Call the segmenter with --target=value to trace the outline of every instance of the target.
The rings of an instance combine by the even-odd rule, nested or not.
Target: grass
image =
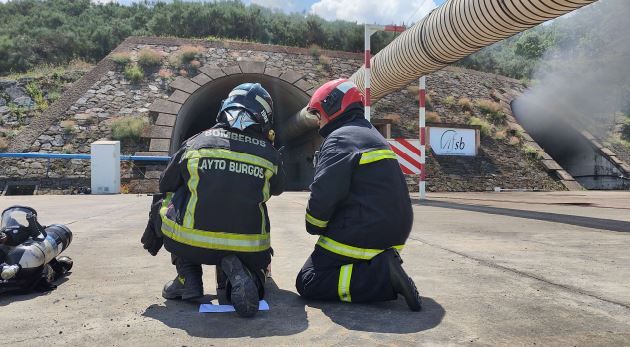
[[[6,79],[15,80],[22,78],[38,78],[63,75],[64,73],[74,71],[81,71],[86,72],[92,69],[94,65],[79,59],[76,59],[65,65],[42,64],[34,67],[28,71],[21,73],[11,73],[5,76]]]
[[[507,132],[505,129],[501,129],[494,132],[493,138],[496,140],[504,140],[507,136]]]
[[[483,119],[476,117],[471,117],[468,122],[469,125],[480,126],[480,132],[481,136],[486,137],[490,135],[492,131],[492,125],[484,119]]]
[[[122,140],[126,139],[137,140],[141,137],[144,129],[148,122],[147,118],[139,117],[128,116],[126,117],[121,117],[114,119],[111,123],[110,128],[111,126],[112,139],[117,140]]]
[[[463,110],[470,111],[472,112],[473,110],[473,103],[469,98],[465,97],[461,98],[460,98],[457,103]]]
[[[474,103],[478,108],[496,124],[501,123],[505,120],[506,116],[502,110],[502,106],[498,103],[488,99],[479,99]]]
[[[72,145],[71,144],[67,144],[62,147],[62,153],[67,154],[72,154],[74,149]]]
[[[7,150],[9,146],[9,142],[7,138],[5,137],[0,137],[0,151],[5,151]]]
[[[136,84],[141,81],[144,77],[144,72],[142,68],[140,66],[136,65],[128,65],[124,70],[124,75],[126,79],[132,83]]]
[[[75,130],[76,122],[72,120],[65,120],[61,122],[60,121],[60,125],[63,130],[64,135],[68,135],[72,134]]]
[[[184,63],[188,63],[195,59],[200,57],[202,51],[199,47],[191,46],[183,46],[180,50],[178,54],[179,54],[181,62]]]
[[[149,68],[161,65],[162,57],[160,53],[152,49],[148,48],[144,48],[138,52],[138,64],[144,68]]]
[[[522,148],[522,152],[528,156],[534,159],[539,159],[541,156],[540,152],[535,148],[529,145],[524,145]]]
[[[454,106],[456,102],[455,97],[451,96],[445,97],[447,98],[442,99],[442,103],[448,107],[450,107]]]
[[[124,68],[125,67],[131,62],[131,54],[128,52],[118,52],[120,53],[115,53],[110,57],[112,61],[118,65],[119,66]]]
[[[426,122],[431,123],[439,123],[441,122],[441,118],[437,112],[426,112],[426,116],[425,118]]]

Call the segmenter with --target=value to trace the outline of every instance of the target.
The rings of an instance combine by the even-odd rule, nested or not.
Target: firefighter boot
[[[166,299],[171,299],[194,300],[203,296],[202,268],[200,264],[190,263],[180,258],[176,258],[175,263],[178,275],[175,279],[168,282],[165,285],[162,292],[162,296]]]
[[[259,306],[259,290],[256,284],[257,279],[253,273],[242,263],[238,257],[234,255],[230,255],[223,258],[221,262],[221,268],[227,277],[231,288],[229,298],[237,313],[243,317],[252,317],[258,312]]]
[[[396,293],[402,295],[405,299],[407,304],[412,311],[421,311],[421,297],[413,281],[406,273],[402,267],[402,260],[397,250],[392,248],[383,252],[382,255],[386,257],[389,265],[391,283]]]

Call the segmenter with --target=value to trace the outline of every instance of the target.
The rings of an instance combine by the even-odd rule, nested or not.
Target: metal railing
[[[91,160],[91,154],[74,154],[52,153],[45,153],[31,152],[29,153],[0,153],[0,158],[29,159],[47,159],[46,170],[46,178],[49,177],[52,159],[79,160]],[[171,158],[168,156],[148,156],[126,155],[120,155],[120,161],[132,161],[132,171],[133,169],[133,162],[139,161],[148,162],[168,162]]]
[[[74,154],[52,153],[35,153],[0,153],[0,158],[24,158],[51,159],[64,159],[71,160],[73,159],[88,160],[92,159],[90,154]],[[169,161],[171,157],[167,156],[148,156],[126,155],[121,155],[120,158],[121,161]]]

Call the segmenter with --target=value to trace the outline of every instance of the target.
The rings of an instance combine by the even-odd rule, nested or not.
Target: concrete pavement
[[[268,300],[272,308],[247,321],[232,314],[199,314],[197,305],[163,300],[160,295],[162,285],[176,274],[165,251],[153,258],[141,248],[139,238],[145,226],[150,197],[129,195],[111,196],[41,196],[0,198],[0,209],[16,203],[35,206],[43,223],[67,223],[74,233],[74,242],[65,253],[75,259],[75,269],[56,290],[46,294],[0,296],[0,314],[2,345],[20,346],[47,345],[147,346],[272,345],[578,345],[630,345],[630,193],[567,192],[563,193],[503,193],[429,194],[429,201],[414,204],[415,219],[414,228],[403,254],[407,271],[415,280],[425,299],[422,313],[409,312],[403,300],[368,305],[310,302],[300,299],[294,288],[295,275],[312,249],[316,239],[304,232],[303,221],[307,193],[287,193],[271,200],[269,206],[272,223],[273,244],[276,254],[273,261],[273,282],[268,285]],[[204,276],[207,301],[215,298],[213,269],[207,266]]]

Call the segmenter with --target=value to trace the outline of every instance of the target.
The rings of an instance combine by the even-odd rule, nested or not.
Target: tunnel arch
[[[314,172],[312,163],[314,153],[320,145],[322,140],[317,131],[312,129],[308,131],[299,133],[292,133],[282,127],[283,123],[306,105],[310,97],[308,89],[313,89],[310,85],[295,83],[300,77],[275,74],[267,74],[263,71],[226,74],[200,84],[196,83],[190,84],[195,86],[193,90],[186,90],[190,95],[185,99],[178,110],[176,120],[172,130],[169,152],[172,154],[178,150],[184,140],[216,124],[216,116],[220,108],[221,101],[225,98],[231,89],[240,84],[250,82],[259,83],[271,94],[274,104],[274,121],[277,134],[275,146],[279,148],[284,147],[283,154],[285,170],[287,177],[286,190],[306,190],[312,181]]]

